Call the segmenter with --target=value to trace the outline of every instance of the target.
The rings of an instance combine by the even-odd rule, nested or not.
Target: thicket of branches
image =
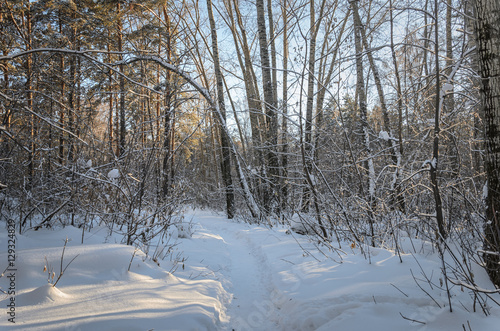
[[[128,244],[168,227],[171,216],[183,205],[218,208],[256,222],[288,222],[294,214],[305,222],[307,231],[328,243],[333,239],[365,245],[397,247],[399,236],[421,237],[437,242],[450,241],[467,250],[467,258],[473,257],[483,241],[485,175],[482,113],[472,4],[466,0],[322,1],[262,0],[181,1],[38,1],[1,1],[0,6],[0,71],[0,114],[1,118],[0,147],[1,218],[16,218],[19,231],[62,223],[88,228],[99,221],[126,231]]]

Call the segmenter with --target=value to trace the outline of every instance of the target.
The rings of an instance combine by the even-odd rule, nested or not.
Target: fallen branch
[[[400,312],[401,317],[406,320],[413,322],[419,323],[424,325],[427,323],[413,319],[406,317]]]

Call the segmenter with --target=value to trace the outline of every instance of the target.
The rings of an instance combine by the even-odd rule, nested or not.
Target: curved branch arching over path
[[[0,56],[0,62],[8,61],[35,53],[62,53],[70,55],[79,56],[115,72],[117,74],[124,77],[125,79],[134,84],[148,89],[155,93],[159,92],[134,80],[115,69],[114,66],[122,64],[126,65],[141,61],[148,61],[157,63],[166,70],[173,72],[181,77],[204,97],[210,106],[216,113],[221,124],[230,141],[230,148],[235,160],[235,165],[241,187],[242,187],[246,203],[251,213],[253,218],[260,218],[261,214],[260,210],[251,192],[240,162],[240,156],[233,141],[230,137],[226,122],[223,117],[217,104],[211,96],[208,90],[195,81],[188,73],[156,56],[137,56],[112,64],[107,64],[91,56],[92,53],[111,53],[107,51],[95,50],[87,50],[81,51],[65,49],[49,48],[40,48],[21,52],[5,56]],[[112,53],[129,54],[121,52],[110,52]]]

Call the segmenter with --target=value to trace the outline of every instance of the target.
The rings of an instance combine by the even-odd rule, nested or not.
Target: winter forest
[[[15,0],[0,0],[0,330],[499,330],[500,320],[500,4],[497,0],[176,0]]]

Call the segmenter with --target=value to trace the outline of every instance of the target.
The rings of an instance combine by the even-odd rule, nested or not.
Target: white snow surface
[[[394,250],[364,248],[371,258],[367,259],[360,249],[347,243],[341,245],[342,252],[322,246],[307,237],[291,232],[286,226],[271,228],[232,221],[207,211],[187,211],[184,219],[192,219],[192,236],[176,239],[175,254],[183,254],[177,269],[172,275],[173,263],[169,257],[155,263],[141,251],[136,252],[128,271],[135,248],[121,244],[117,235],[109,235],[109,229],[97,227],[84,234],[85,243],[81,244],[82,230],[71,227],[57,230],[30,231],[16,237],[16,324],[8,322],[7,305],[11,299],[0,292],[0,330],[281,330],[381,330],[464,330],[493,330],[497,330],[500,323],[500,309],[492,303],[487,318],[480,310],[474,314],[469,288],[451,285],[453,313],[449,311],[447,294],[439,288],[440,262],[431,245],[417,239],[403,242],[402,264]],[[66,246],[64,265],[77,255],[55,288],[47,284],[47,274],[43,272],[45,257],[58,275],[62,248],[66,237],[72,239]],[[0,269],[6,268],[8,240],[4,224],[0,222]],[[484,289],[495,290],[482,268],[474,271],[477,285]],[[424,279],[422,269],[435,285],[431,288],[426,282],[418,283],[442,308],[417,286],[410,269],[417,279]],[[10,282],[5,274],[0,280],[0,289],[7,290]]]

